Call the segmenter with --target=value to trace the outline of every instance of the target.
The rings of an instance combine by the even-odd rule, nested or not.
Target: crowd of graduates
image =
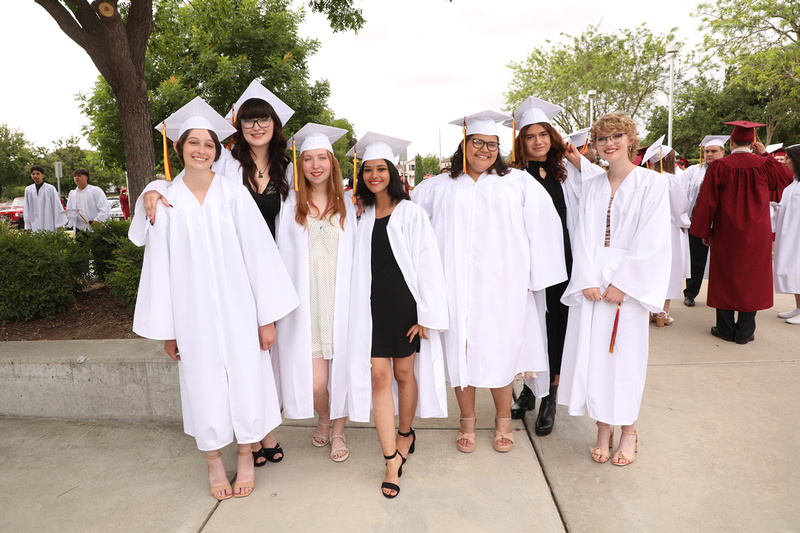
[[[765,273],[755,254],[762,253],[771,218],[770,198],[791,182],[791,172],[772,158],[753,155],[737,128],[730,139],[746,147],[748,159],[725,167],[707,152],[725,145],[720,135],[703,141],[707,160],[681,177],[673,174],[674,152],[660,141],[640,154],[637,124],[623,113],[610,113],[565,141],[550,122],[562,108],[531,96],[510,116],[489,110],[453,120],[464,133],[443,173],[424,181],[407,194],[394,160],[411,142],[374,132],[367,133],[350,151],[358,166],[352,190],[345,190],[332,145],[346,130],[308,123],[287,141],[281,129],[293,112],[277,96],[254,80],[225,119],[198,97],[158,125],[185,167],[172,181],[153,181],[138,200],[129,236],[146,249],[134,320],[136,334],[165,341],[165,351],[179,363],[184,427],[206,454],[211,494],[219,500],[249,495],[255,487],[255,467],[282,460],[284,452],[272,432],[285,418],[318,420],[310,442],[318,447],[330,446],[330,459],[340,463],[349,457],[344,422],[374,419],[386,469],[380,492],[389,499],[398,496],[403,466],[417,448],[413,418],[447,417],[446,383],[454,388],[461,416],[455,446],[464,454],[476,450],[475,388],[489,388],[495,408],[493,448],[508,453],[515,443],[510,424],[542,397],[535,433],[545,436],[552,431],[558,402],[572,415],[587,414],[598,423],[597,440],[589,449],[594,462],[626,466],[634,462],[639,438],[637,426],[647,367],[650,321],[669,325],[668,300],[679,296],[689,261],[687,231],[711,246],[709,305],[740,316],[732,325],[719,315],[713,333],[740,342],[752,338],[745,313],[765,308],[762,282],[731,290],[726,284]],[[236,439],[238,446],[237,482],[231,487],[219,451]],[[509,158],[500,155],[499,122],[511,126],[516,136]],[[788,203],[785,191],[776,221],[796,226],[797,207]],[[730,251],[731,239],[740,244],[752,230],[753,254]],[[517,403],[513,403],[513,381],[526,381]],[[782,289],[800,292],[796,271]],[[695,286],[688,283],[685,304],[694,303]],[[622,426],[614,456],[614,426]]]

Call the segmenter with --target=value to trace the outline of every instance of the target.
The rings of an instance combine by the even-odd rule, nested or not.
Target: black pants
[[[556,285],[546,288],[546,294],[547,310],[545,318],[546,324],[546,331],[548,346],[548,354],[550,375],[551,383],[555,376],[560,374],[564,343],[566,334],[568,314],[569,308],[560,301],[569,281],[565,281]]]
[[[734,311],[728,310],[717,309],[716,313],[717,327],[720,333],[724,338],[732,340],[745,340],[755,333],[756,326],[756,312],[738,312],[738,320],[734,322]]]
[[[702,284],[705,269],[708,256],[708,247],[703,243],[701,238],[695,236],[689,233],[689,246],[691,267],[690,272],[691,277],[686,279],[686,287],[684,291],[684,296],[694,298],[698,295]]]

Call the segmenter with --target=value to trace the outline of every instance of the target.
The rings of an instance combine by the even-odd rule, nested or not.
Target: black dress
[[[277,190],[272,179],[271,179],[265,189],[260,194],[253,190],[249,182],[245,179],[245,184],[266,222],[274,239],[275,235],[275,221],[281,207],[281,197]]]
[[[372,236],[371,271],[372,275],[371,290],[372,340],[372,357],[407,357],[419,350],[420,343],[418,334],[410,344],[406,332],[417,323],[416,303],[404,280],[401,270],[392,252],[388,237],[387,228],[390,216],[375,220]]]
[[[547,305],[546,322],[546,330],[548,345],[548,356],[551,380],[555,375],[560,375],[565,336],[567,327],[568,307],[561,302],[561,298],[568,284],[573,260],[569,235],[566,221],[567,213],[567,207],[562,186],[554,177],[547,164],[535,161],[530,161],[526,169],[544,188],[550,196],[561,220],[565,255],[565,260],[568,277],[566,281],[546,288],[546,301]],[[546,173],[545,179],[541,177],[540,168],[544,169]]]

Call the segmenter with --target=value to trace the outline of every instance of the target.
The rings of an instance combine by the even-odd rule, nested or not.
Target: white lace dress
[[[329,220],[325,219],[319,220],[308,216],[309,250],[310,299],[312,351],[312,359],[333,359],[333,345],[334,315],[339,232],[339,216],[335,215]]]

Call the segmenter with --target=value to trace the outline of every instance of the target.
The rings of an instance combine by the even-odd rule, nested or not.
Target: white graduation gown
[[[273,352],[273,363],[285,417],[292,419],[314,418],[309,263],[308,230],[295,221],[296,194],[292,189],[282,207],[277,229],[278,249],[299,296],[300,305],[277,323],[277,337]],[[330,366],[328,386],[331,400],[331,419],[347,417],[347,399],[348,379],[347,372],[350,284],[356,228],[356,217],[351,195],[348,191],[345,195],[346,214],[344,230],[336,223],[339,230],[334,313],[334,354]]]
[[[257,442],[282,421],[269,352],[260,351],[257,327],[277,321],[298,305],[297,297],[265,222],[246,189],[216,174],[201,205],[179,177],[166,192],[171,208],[158,204],[155,223],[145,235],[145,241],[131,240],[146,247],[132,330],[144,337],[162,340],[176,339],[181,359],[179,365],[181,400],[185,433],[195,436],[199,449],[207,451],[221,448],[232,442],[234,434],[239,443]],[[135,213],[135,223],[146,223],[144,210]]]
[[[453,388],[470,386],[497,388],[509,385],[518,373],[547,371],[548,365],[544,332],[545,288],[566,280],[561,222],[548,193],[525,171],[512,169],[504,176],[484,172],[476,182],[466,173],[453,180],[447,173],[423,181],[412,193],[412,200],[425,209],[431,219],[444,265],[449,308],[449,329],[443,333],[447,378]]]
[[[606,219],[611,189],[606,175],[588,181],[584,186],[578,227],[572,242],[574,259],[571,279],[561,301],[570,307],[558,398],[560,404],[568,405],[570,415],[583,415],[587,407],[591,418],[606,423],[628,425],[634,422],[638,417],[645,380],[648,354],[648,312],[661,312],[669,278],[671,252],[670,225],[670,209],[667,177],[637,166],[626,178],[617,190],[611,209],[611,247],[604,247]],[[599,287],[603,293],[611,283],[627,295],[619,308],[619,320],[614,353],[609,350],[617,306],[604,301],[592,302],[586,299],[581,292],[584,288]]]
[[[683,176],[686,195],[689,202],[689,207],[688,211],[690,222],[694,211],[699,193],[700,188],[701,188],[708,165],[703,163],[697,165],[693,165],[687,168]],[[703,278],[708,280],[708,273],[710,261],[710,248],[708,248]],[[689,275],[691,275],[691,258],[688,246],[688,230],[686,234],[687,245],[686,254],[688,256],[689,270]]]
[[[682,298],[684,279],[690,277],[690,263],[688,243],[688,231],[680,230],[688,228],[691,224],[688,213],[689,203],[681,177],[667,173],[662,174],[668,178],[668,190],[670,206],[670,231],[672,251],[670,275],[666,299]]]
[[[77,189],[70,191],[67,202],[67,209],[68,226],[75,229],[92,231],[91,227],[88,223],[95,221],[102,222],[108,219],[110,215],[110,208],[108,200],[101,188],[90,184],[88,184],[82,193],[83,210],[79,212],[78,197],[79,192]]]
[[[24,193],[24,226],[26,230],[37,231],[41,230],[54,231],[58,227],[63,226],[66,222],[66,216],[56,188],[52,185],[45,182],[41,186],[38,192],[35,184],[27,186]]]
[[[428,329],[429,340],[420,338],[420,350],[416,357],[414,368],[418,386],[417,416],[424,418],[448,416],[444,363],[440,334],[448,325],[447,298],[443,269],[435,236],[425,211],[410,201],[403,200],[395,208],[386,227],[392,252],[403,274],[404,279],[416,303],[418,323]],[[372,318],[371,313],[371,269],[372,235],[375,219],[375,207],[371,206],[365,209],[358,223],[353,269],[350,314],[349,382],[350,386],[348,398],[350,420],[368,423],[372,404],[371,371]],[[395,407],[398,407],[396,387],[394,382]]]
[[[800,186],[796,179],[783,190],[781,200],[775,219],[774,280],[775,288],[777,293],[800,294]]]

